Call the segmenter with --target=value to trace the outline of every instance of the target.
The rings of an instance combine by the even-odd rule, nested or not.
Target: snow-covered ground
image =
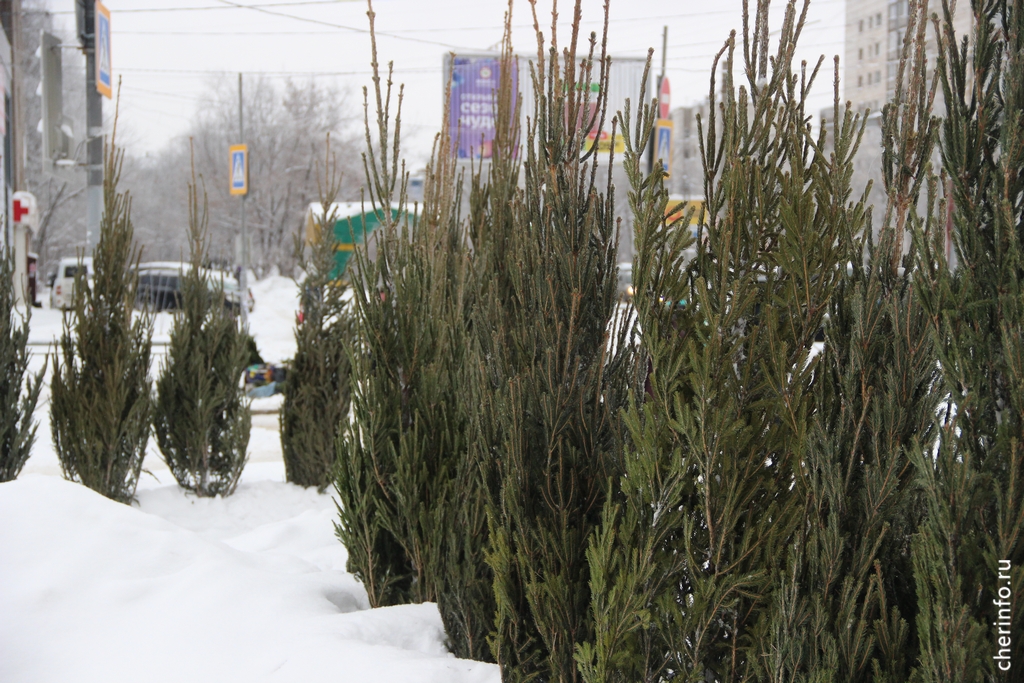
[[[151,439],[135,506],[121,505],[62,479],[50,433],[47,385],[36,413],[39,429],[34,451],[18,480],[0,485],[0,681],[7,683],[159,681],[238,682],[264,681],[497,682],[500,677],[496,666],[456,659],[446,652],[440,615],[433,604],[369,609],[364,589],[345,569],[346,551],[334,536],[335,504],[330,495],[285,483],[277,427],[276,398],[256,407],[248,462],[235,495],[222,499],[198,499],[184,494],[175,483]],[[253,284],[256,307],[249,323],[265,360],[280,361],[292,356],[297,289],[289,278],[270,278]],[[61,313],[37,308],[32,317],[33,368],[41,368],[48,343],[61,333]],[[155,323],[154,342],[166,341],[173,318],[161,313]],[[155,346],[154,373],[158,370],[162,348]]]

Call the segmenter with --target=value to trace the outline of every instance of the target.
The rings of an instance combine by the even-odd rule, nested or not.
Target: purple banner
[[[497,91],[499,87],[501,61],[499,56],[455,56],[452,71],[450,114],[450,135],[457,158],[490,158],[492,154],[492,145],[495,135],[497,112]],[[513,68],[513,93],[517,92],[517,69]]]

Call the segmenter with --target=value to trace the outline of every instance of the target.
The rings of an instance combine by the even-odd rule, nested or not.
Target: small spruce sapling
[[[5,247],[0,249],[0,482],[15,480],[30,455],[37,428],[33,415],[40,393],[45,366],[37,374],[26,377],[31,357],[27,347],[31,312],[28,306],[19,326],[16,322],[14,268],[14,253]]]
[[[412,588],[416,570],[401,541],[392,530],[396,510],[393,490],[400,435],[412,416],[403,410],[403,402],[415,397],[413,388],[402,383],[408,379],[407,371],[412,369],[402,363],[403,348],[413,350],[400,335],[392,257],[399,246],[399,219],[391,208],[397,182],[403,183],[398,196],[404,197],[405,173],[399,177],[399,136],[402,99],[399,93],[394,121],[388,116],[392,94],[391,70],[389,65],[386,93],[382,93],[373,28],[374,12],[369,10],[374,89],[379,147],[372,142],[368,90],[364,88],[364,115],[367,149],[363,156],[371,193],[371,208],[381,223],[367,239],[377,246],[376,258],[357,248],[353,259],[359,275],[353,286],[354,333],[349,348],[353,374],[358,378],[352,392],[352,418],[338,443],[338,465],[334,484],[338,494],[338,519],[335,532],[349,553],[347,568],[365,587],[372,607],[409,603],[413,592],[428,588],[423,584]],[[415,334],[413,327],[404,331]]]
[[[251,423],[250,411],[242,383],[242,376],[249,355],[248,336],[226,303],[222,283],[206,270],[208,209],[205,189],[201,203],[193,165],[191,182],[188,186],[190,261],[181,275],[181,306],[175,314],[167,356],[157,382],[153,425],[162,457],[181,487],[204,498],[233,493],[246,461]]]
[[[53,369],[50,404],[53,441],[64,476],[117,501],[129,504],[133,499],[148,442],[152,409],[152,385],[149,375],[153,318],[145,313],[133,316],[137,285],[138,248],[134,246],[130,193],[118,191],[124,156],[112,137],[106,151],[103,193],[104,207],[98,243],[93,254],[94,280],[88,283],[83,268],[79,268],[71,312],[66,315]]]
[[[372,259],[360,248],[354,256],[359,275],[353,291],[355,330],[350,352],[354,376],[351,423],[346,425],[340,448],[336,485],[340,499],[338,533],[349,549],[349,568],[366,586],[372,605],[436,600],[444,623],[450,648],[457,656],[488,659],[487,640],[494,618],[491,577],[483,558],[487,532],[480,467],[470,456],[467,441],[468,416],[476,407],[467,388],[466,353],[472,291],[467,284],[470,257],[460,215],[462,188],[446,127],[438,137],[426,175],[423,204],[413,223],[406,215],[405,173],[398,170],[400,111],[390,120],[391,82],[385,94],[376,71],[376,46],[374,42],[377,139],[373,141],[368,102],[366,171],[371,203],[382,223],[372,237],[378,251]],[[477,174],[474,193],[481,190]]]
[[[299,283],[303,317],[295,328],[296,352],[289,369],[280,418],[281,441],[287,481],[303,486],[314,486],[323,492],[333,479],[338,437],[348,419],[351,396],[351,362],[346,349],[353,335],[353,319],[351,306],[345,295],[349,285],[333,273],[336,267],[335,204],[340,182],[328,137],[324,174],[319,181],[322,211],[314,218],[313,233],[296,239],[296,258],[305,278]]]

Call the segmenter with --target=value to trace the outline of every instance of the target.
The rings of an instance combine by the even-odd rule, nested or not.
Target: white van
[[[91,284],[93,273],[93,257],[85,257],[81,259],[77,257],[67,257],[60,260],[50,291],[50,308],[66,310],[71,307],[73,302],[73,291],[77,273],[80,266],[84,268],[87,279]]]

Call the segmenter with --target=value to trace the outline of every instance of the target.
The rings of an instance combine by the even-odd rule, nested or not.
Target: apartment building
[[[910,9],[908,0],[846,0],[845,59],[841,63],[843,76],[842,87],[844,98],[857,113],[867,112],[867,121],[860,147],[853,161],[854,169],[851,181],[856,200],[869,184],[872,185],[866,201],[872,209],[872,228],[876,238],[883,219],[887,198],[882,179],[882,107],[894,96],[904,39],[907,30]],[[953,22],[958,39],[970,34],[972,22],[969,2],[958,2]],[[937,49],[934,25],[929,22],[927,29],[927,56],[929,68],[934,67]],[[934,115],[943,116],[945,110],[941,88],[937,88]],[[820,111],[826,126],[831,126],[832,106]],[[930,0],[929,13],[942,13],[940,0]],[[937,169],[940,161],[937,148],[934,153],[933,164]],[[954,259],[947,236],[947,258]],[[831,147],[832,140],[830,135],[826,146]]]
[[[696,105],[676,108],[670,113],[674,128],[671,172],[667,184],[670,194],[687,198],[697,198],[703,195],[703,166],[700,156],[697,117],[700,116],[705,127],[708,123],[708,107],[705,103]]]
[[[899,63],[908,22],[909,0],[847,0],[844,60],[843,65],[843,90],[845,99],[858,111],[866,109],[876,113],[894,95]],[[967,35],[973,25],[969,2],[960,2],[957,6],[954,16],[954,27],[958,36]],[[927,31],[929,63],[934,63],[936,51],[935,29],[930,24]],[[941,3],[932,0],[928,11],[941,13]]]
[[[887,68],[888,50],[888,25],[889,5],[906,6],[906,0],[898,0],[894,4],[888,0],[847,0],[846,7],[845,57],[843,61],[844,67],[844,98],[851,102],[856,110],[869,109],[877,112],[885,101],[888,88]]]

